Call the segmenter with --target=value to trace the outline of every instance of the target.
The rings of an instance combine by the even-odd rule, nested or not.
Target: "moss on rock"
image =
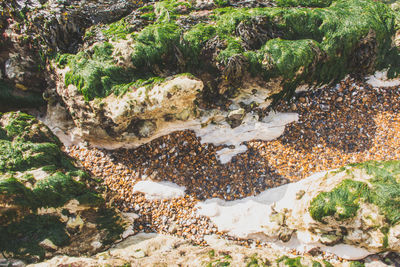
[[[60,149],[61,143],[50,131],[47,127],[30,115],[12,112],[13,113],[0,114],[0,251],[13,257],[21,257],[31,261],[42,258],[48,253],[54,252],[39,244],[47,238],[57,246],[68,247],[71,234],[66,222],[74,217],[80,216],[84,222],[96,223],[99,219],[98,231],[88,230],[86,226],[82,226],[80,232],[73,229],[74,239],[81,235],[86,235],[85,230],[92,234],[91,238],[101,237],[99,241],[105,244],[117,239],[123,230],[121,218],[114,210],[105,207],[105,202],[100,192],[96,191],[97,182],[86,173],[76,168],[71,161]],[[67,215],[63,214],[61,210],[68,210]]]
[[[385,217],[386,222],[390,225],[394,225],[400,222],[400,162],[396,161],[380,162],[376,162],[372,161],[359,164],[354,164],[353,167],[364,169],[372,178],[367,181],[369,183],[347,179],[342,182],[331,191],[318,194],[310,203],[309,211],[313,219],[324,223],[324,218],[331,217],[340,220],[350,219],[355,216],[362,202],[376,205],[379,209],[379,213]]]
[[[123,39],[133,40],[131,57],[134,68],[118,67],[112,57],[112,47],[106,42],[96,45],[90,53],[81,52],[76,55],[68,55],[68,65],[71,69],[65,77],[66,84],[74,84],[87,100],[108,95],[114,92],[116,87],[158,75],[163,77],[182,72],[189,72],[199,76],[205,73],[211,74],[214,78],[234,83],[249,70],[253,76],[260,76],[266,81],[274,77],[283,77],[283,86],[285,90],[281,96],[289,96],[300,83],[327,83],[343,78],[346,74],[355,72],[368,73],[388,66],[390,76],[399,75],[400,52],[392,46],[392,38],[397,28],[395,12],[385,4],[370,0],[276,0],[278,7],[254,8],[240,8],[226,7],[213,10],[209,16],[188,25],[183,22],[196,16],[196,10],[189,1],[166,0],[154,4],[154,13],[157,18],[138,32],[131,31],[126,20],[122,20],[109,26],[105,36],[114,42]],[[149,6],[140,12],[148,12]]]

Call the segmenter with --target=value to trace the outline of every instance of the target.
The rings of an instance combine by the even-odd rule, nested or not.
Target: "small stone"
[[[304,190],[299,190],[296,194],[296,199],[298,200],[302,198],[304,196],[305,192]]]
[[[337,244],[342,238],[343,237],[339,235],[329,234],[325,234],[320,237],[320,241],[322,244],[331,246]]]
[[[94,241],[91,243],[91,247],[92,246],[94,250],[96,250],[102,247],[104,245],[100,242],[98,241]]]
[[[149,137],[155,131],[157,127],[156,124],[151,121],[147,120],[145,121],[143,121],[139,127],[138,134],[139,137]]]
[[[234,110],[229,113],[227,119],[228,119],[228,123],[230,124],[232,128],[234,128],[240,125],[245,115],[245,111],[243,108],[239,108],[241,109]]]
[[[45,239],[39,243],[39,246],[43,247],[44,249],[49,250],[56,251],[58,248],[52,241],[48,239]]]
[[[189,120],[187,119],[189,118],[191,113],[189,109],[186,109],[176,115],[176,118],[183,121]]]
[[[67,228],[72,229],[80,228],[78,229],[81,230],[83,228],[84,224],[84,222],[79,215],[77,217],[73,218],[69,218],[68,222],[67,223]]]

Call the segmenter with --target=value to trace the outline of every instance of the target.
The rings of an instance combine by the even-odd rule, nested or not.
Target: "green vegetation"
[[[310,204],[309,211],[313,219],[324,223],[324,218],[328,216],[336,218],[338,220],[343,220],[351,218],[355,216],[359,208],[361,202],[373,204],[379,208],[380,214],[384,215],[386,220],[389,225],[396,225],[400,220],[400,161],[376,162],[371,161],[359,164],[350,165],[354,168],[361,168],[365,169],[367,173],[373,177],[368,181],[370,185],[364,182],[356,181],[349,179],[343,181],[330,192],[323,192],[314,198]],[[387,229],[381,229],[383,233],[387,233]]]
[[[165,77],[174,73],[189,72],[197,75],[207,72],[217,78],[223,78],[232,83],[242,77],[244,70],[268,80],[274,77],[284,77],[283,84],[285,90],[277,97],[289,97],[294,91],[297,85],[304,82],[320,84],[335,81],[352,72],[370,72],[376,69],[389,68],[389,75],[394,76],[400,74],[400,53],[396,48],[392,48],[392,38],[396,29],[396,14],[385,4],[368,0],[276,0],[279,7],[269,8],[237,8],[227,7],[215,9],[210,17],[211,23],[201,22],[185,30],[177,24],[177,20],[188,15],[192,10],[191,2],[168,0],[141,8],[155,21],[134,34],[124,19],[110,25],[104,33],[107,38],[114,40],[132,38],[134,42],[132,55],[133,69],[116,66],[113,60],[112,47],[108,42],[95,46],[94,51],[81,52],[76,55],[68,55],[67,63],[71,70],[65,77],[66,84],[75,84],[88,101],[96,97],[102,97],[128,89],[130,84],[140,79],[144,80],[156,76]],[[204,55],[205,44],[214,38],[218,45],[218,50],[214,47],[210,58]],[[223,6],[230,4],[221,0],[217,4]],[[64,54],[59,61],[61,66],[65,58]]]
[[[277,0],[274,2],[276,2],[278,6],[287,7],[299,6],[304,7],[327,7],[331,5],[335,0]]]
[[[120,237],[124,230],[124,226],[121,221],[121,219],[115,210],[112,209],[102,208],[98,211],[98,216],[96,220],[96,224],[98,225],[98,229],[101,230],[106,230],[107,234],[103,241],[104,244],[110,244],[114,241]]]
[[[267,259],[265,260],[260,259],[257,254],[253,254],[248,260],[246,267],[262,267],[271,266],[270,262]]]
[[[230,262],[232,258],[229,254],[221,253],[216,253],[215,250],[210,250],[208,253],[208,255],[210,259],[210,261],[202,263],[207,267],[224,267],[231,266],[231,262]]]
[[[106,38],[114,40],[122,39],[126,40],[127,39],[127,35],[131,34],[134,30],[134,28],[127,22],[125,18],[122,18],[122,19],[116,22],[112,23],[108,25],[107,29],[104,29],[102,32]]]
[[[350,267],[363,267],[366,265],[364,263],[357,261],[353,261],[350,263]]]
[[[40,242],[47,238],[53,242],[57,246],[67,245],[69,241],[69,238],[66,232],[64,224],[57,217],[48,215],[36,215],[32,214],[24,217],[21,221],[5,226],[0,226],[0,250],[4,253],[10,253],[21,256],[26,255],[34,256],[35,255],[42,259],[45,257],[45,249],[38,245]]]
[[[43,259],[46,251],[38,244],[45,239],[49,239],[57,246],[63,246],[68,244],[71,233],[68,233],[65,223],[61,221],[58,213],[46,214],[37,213],[40,208],[56,208],[61,207],[69,201],[75,199],[91,211],[90,220],[97,220],[99,231],[105,232],[104,243],[109,243],[118,238],[123,230],[121,219],[114,210],[105,207],[105,202],[99,193],[94,190],[97,182],[86,173],[76,168],[71,161],[60,149],[61,143],[50,131],[47,127],[39,122],[32,116],[18,112],[11,112],[4,114],[0,114],[0,207],[0,251],[12,257],[22,257],[29,261],[36,257]],[[42,176],[37,180],[34,174],[37,170]]]
[[[312,261],[312,263],[307,265],[302,264],[302,257],[298,256],[300,257],[291,258],[287,256],[283,256],[277,260],[278,265],[283,264],[286,266],[293,267],[304,267],[308,266],[317,267],[321,267],[323,266],[320,262],[316,261]],[[325,267],[329,267],[332,266],[329,262],[325,261],[323,261],[323,263]]]
[[[278,265],[281,261],[285,266],[294,267],[305,267],[305,266],[301,264],[301,259],[303,258],[299,257],[293,258],[289,258],[288,256],[284,256],[277,260]]]

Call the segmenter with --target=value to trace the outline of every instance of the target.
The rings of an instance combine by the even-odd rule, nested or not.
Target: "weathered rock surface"
[[[57,53],[75,53],[84,38],[85,29],[94,24],[105,23],[110,23],[127,15],[135,8],[140,6],[136,1],[89,1],[76,1],[72,0],[64,1],[46,1],[30,0],[24,1],[8,0],[0,3],[0,78],[1,104],[0,111],[16,110],[44,106],[45,102],[41,96],[48,86],[54,86],[49,76],[51,70],[47,57],[53,57]]]
[[[63,84],[59,84],[57,91],[62,98],[75,124],[81,132],[80,133],[85,140],[110,141],[122,141],[126,142],[149,137],[163,128],[163,124],[169,121],[174,120],[186,121],[195,115],[196,109],[194,102],[197,96],[203,89],[203,83],[196,79],[183,75],[152,86],[144,86],[119,96],[113,94],[101,99],[96,99],[86,102],[81,94],[79,94],[75,86],[71,85],[64,87]]]
[[[30,265],[40,267],[65,265],[78,266],[121,266],[128,263],[132,266],[234,266],[268,266],[271,264],[275,264],[279,261],[278,266],[290,266],[286,260],[291,258],[306,266],[310,266],[314,263],[323,261],[314,260],[309,257],[282,257],[282,252],[269,248],[248,248],[231,243],[213,236],[207,236],[208,247],[200,246],[195,246],[186,240],[171,236],[156,234],[149,234],[141,233],[137,235],[130,237],[107,251],[100,253],[90,258],[86,257],[77,257],[57,256],[50,260],[38,264]],[[348,263],[341,264],[338,261],[335,266],[348,266]]]
[[[214,199],[206,201],[199,205],[200,214],[207,216],[217,225],[219,230],[243,238],[254,238],[266,241],[282,241],[279,245],[307,251],[316,247],[331,252],[348,259],[358,259],[377,252],[388,251],[400,252],[399,247],[400,242],[399,235],[400,212],[398,200],[400,195],[399,184],[399,176],[400,164],[397,160],[390,162],[368,162],[345,167],[338,170],[329,172],[325,175],[317,174],[299,182],[268,190],[255,197],[250,197],[240,200],[229,202]]]
[[[123,231],[123,220],[114,209],[106,207],[105,201],[99,191],[98,183],[86,173],[76,168],[68,157],[60,149],[61,143],[46,126],[31,116],[21,113],[13,113],[0,114],[0,250],[5,256],[23,259],[30,261],[38,261],[58,253],[70,255],[92,254],[105,248],[118,238]]]
[[[113,23],[103,20],[86,30],[81,48],[69,54],[59,54],[53,64],[57,64],[57,93],[62,99],[76,124],[86,138],[131,140],[150,137],[160,128],[160,118],[169,121],[178,119],[185,120],[191,116],[194,103],[202,107],[212,104],[225,108],[238,91],[248,90],[253,88],[244,88],[249,81],[257,81],[258,85],[274,93],[274,98],[291,97],[298,86],[322,84],[343,78],[345,74],[356,72],[362,74],[372,73],[376,68],[391,67],[390,74],[397,75],[396,62],[400,55],[393,41],[397,28],[396,13],[387,5],[368,0],[305,2],[301,1],[241,2],[220,2],[162,1],[154,3],[148,3]],[[159,95],[158,88],[169,91],[166,84],[156,85],[163,79],[177,79],[175,74],[190,73],[201,80],[202,85],[191,86],[180,84],[182,94],[158,100],[159,109],[152,102]],[[232,115],[232,119],[227,118],[233,127],[239,126],[244,116]],[[248,103],[245,111],[257,108]],[[194,91],[199,89],[199,94],[195,102]],[[298,27],[299,21],[303,21],[306,26]],[[274,81],[274,88],[267,88]],[[184,106],[175,105],[178,100]],[[140,109],[144,115],[138,116]]]

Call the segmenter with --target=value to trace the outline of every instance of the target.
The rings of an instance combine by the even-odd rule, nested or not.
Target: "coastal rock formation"
[[[100,192],[99,184],[85,172],[74,166],[72,161],[60,149],[61,143],[50,131],[46,126],[31,116],[20,112],[0,114],[0,249],[5,256],[21,258],[30,261],[38,261],[51,256],[55,253],[62,253],[70,255],[92,254],[106,248],[123,233],[123,220],[117,211],[107,206]]]
[[[37,267],[57,266],[61,264],[65,264],[73,266],[122,266],[127,265],[144,267],[149,266],[272,266],[292,266],[291,261],[301,265],[296,266],[310,266],[314,264],[319,267],[327,261],[319,260],[314,260],[309,257],[294,257],[282,256],[280,251],[269,248],[247,248],[219,238],[216,236],[207,236],[208,247],[198,246],[191,245],[187,240],[168,235],[140,233],[127,239],[104,252],[90,257],[76,257],[58,256],[42,263],[31,265]]]
[[[187,75],[181,75],[167,80],[156,81],[152,84],[145,85],[145,83],[136,90],[132,90],[120,95],[113,94],[101,99],[96,99],[86,102],[83,96],[78,93],[76,86],[71,84],[65,87],[62,84],[58,86],[57,91],[62,98],[75,124],[81,132],[80,133],[86,140],[106,141],[123,141],[128,142],[132,140],[149,137],[167,122],[176,120],[185,121],[196,114],[196,108],[194,102],[197,95],[203,90],[203,84],[202,82]]]
[[[298,182],[267,190],[257,196],[230,202],[212,199],[199,204],[199,213],[209,217],[218,227],[219,231],[225,231],[232,235],[243,238],[251,238],[266,241],[279,241],[280,246],[299,249],[305,251],[317,248],[334,253],[346,259],[358,259],[374,253],[385,251],[394,251],[399,252],[400,237],[399,232],[400,212],[398,199],[400,195],[399,184],[399,176],[400,164],[397,160],[387,162],[367,162],[344,167],[340,169],[322,174],[317,174]]]
[[[184,1],[167,0],[154,3],[148,3],[119,20],[112,23],[102,22],[86,29],[82,45],[76,52],[58,54],[52,62],[56,67],[57,92],[77,125],[87,138],[131,140],[148,137],[157,132],[159,117],[163,116],[165,121],[188,118],[195,103],[200,109],[207,107],[226,109],[230,100],[243,90],[251,90],[249,83],[257,84],[272,95],[272,105],[279,99],[292,97],[297,87],[307,85],[313,86],[339,80],[349,73],[370,74],[376,69],[389,68],[388,74],[392,76],[398,73],[399,53],[393,41],[397,29],[395,12],[385,4],[367,0],[327,1],[305,4],[301,1],[276,1],[275,7],[243,7],[244,4],[214,2],[208,5]],[[177,74],[190,73],[203,82],[191,88],[190,99],[185,99],[185,105],[172,112],[168,106],[152,120],[139,118],[133,110],[124,120],[116,113],[125,114],[128,107],[146,112],[145,102],[139,99],[142,92],[147,91],[152,95],[162,80],[175,80]],[[110,112],[106,106],[115,106],[117,100],[123,104],[122,110]],[[257,105],[248,105],[247,111],[256,109]],[[134,100],[130,106],[125,103],[127,99]],[[196,90],[200,91],[195,100],[193,92]],[[241,122],[237,120],[231,126],[236,127]],[[315,7],[319,8],[306,8],[298,6]]]

